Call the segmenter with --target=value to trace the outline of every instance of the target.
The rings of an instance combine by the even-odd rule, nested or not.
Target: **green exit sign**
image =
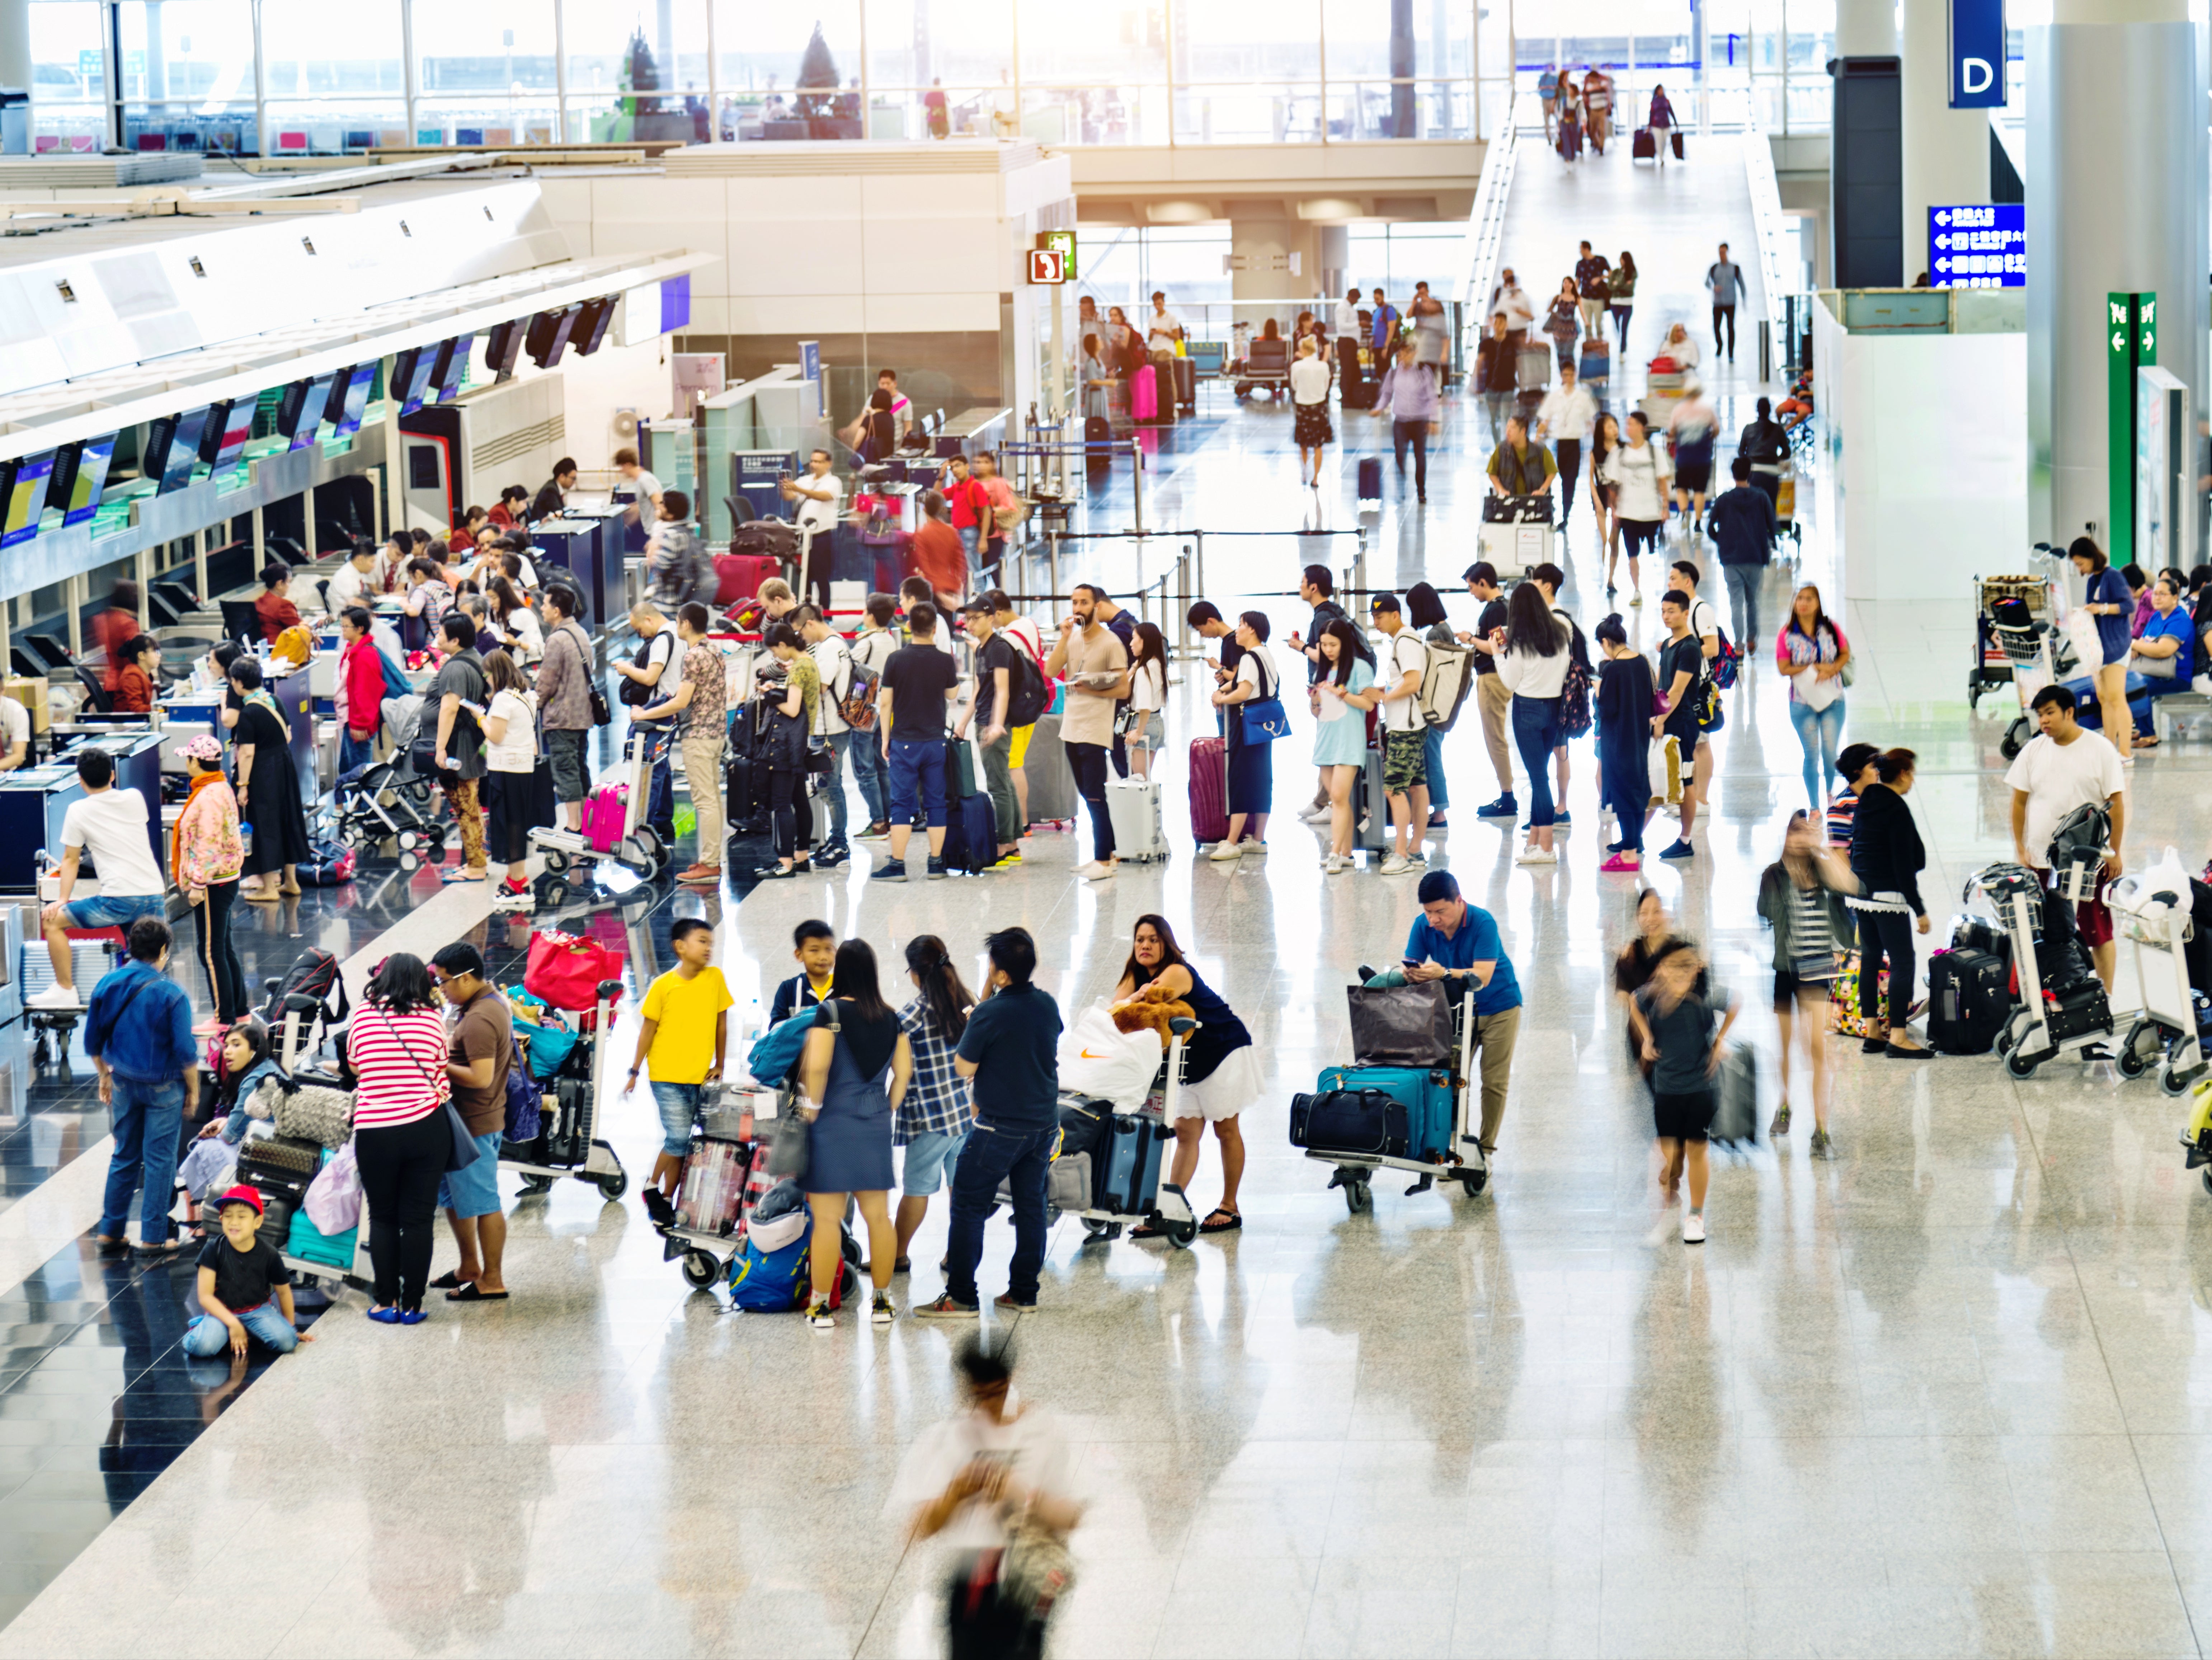
[[[1041,249],[1057,252],[1062,256],[1063,281],[1073,282],[1078,277],[1076,232],[1069,229],[1048,231],[1039,234],[1036,246]]]

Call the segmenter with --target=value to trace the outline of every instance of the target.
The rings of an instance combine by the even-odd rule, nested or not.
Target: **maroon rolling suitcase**
[[[1638,128],[1632,136],[1632,160],[1647,160],[1656,161],[1657,155],[1656,136],[1649,126]]]
[[[755,555],[723,554],[714,558],[719,584],[714,604],[725,607],[756,597],[763,581],[782,575],[782,567],[775,558]]]
[[[1227,839],[1229,816],[1226,803],[1226,739],[1217,736],[1194,739],[1189,749],[1188,790],[1194,839],[1200,843],[1215,843]]]

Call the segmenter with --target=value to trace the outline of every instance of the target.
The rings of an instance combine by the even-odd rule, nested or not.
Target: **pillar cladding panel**
[[[2062,543],[2092,526],[2100,538],[2108,532],[2106,296],[2112,292],[2154,291],[2159,298],[2158,362],[2186,383],[2198,418],[2208,410],[2207,271],[2212,270],[2212,211],[2204,185],[2212,161],[2205,131],[2206,50],[2202,27],[2185,21],[2069,22],[2029,27],[2027,210],[2031,534]]]

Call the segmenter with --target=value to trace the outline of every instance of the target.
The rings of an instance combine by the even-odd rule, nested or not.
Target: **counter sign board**
[[[2026,286],[2025,207],[2020,204],[1938,206],[1929,209],[1928,272],[1933,287],[2019,288]]]

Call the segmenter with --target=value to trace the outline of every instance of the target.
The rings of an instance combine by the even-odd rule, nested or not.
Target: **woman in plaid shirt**
[[[905,1148],[901,1182],[902,1194],[895,1220],[897,1247],[895,1272],[909,1268],[908,1245],[924,1218],[930,1197],[950,1178],[975,1116],[969,1082],[957,1074],[952,1060],[975,999],[964,985],[940,939],[923,934],[910,940],[905,954],[908,975],[918,994],[897,1015],[908,1038],[914,1062],[909,1086],[894,1116],[893,1145]]]

